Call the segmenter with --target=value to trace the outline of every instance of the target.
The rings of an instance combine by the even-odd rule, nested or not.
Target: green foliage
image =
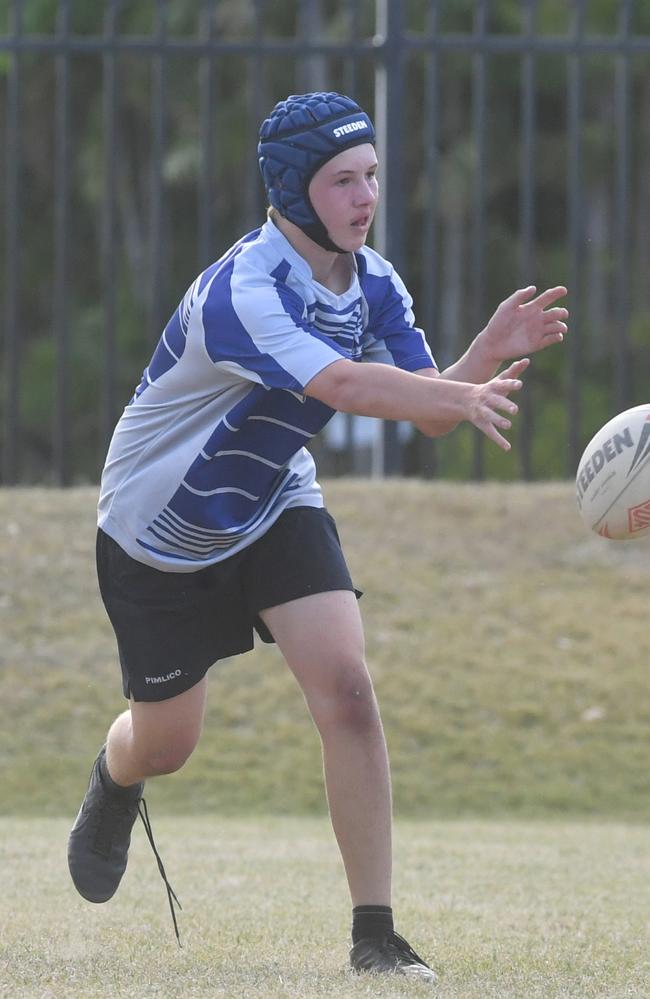
[[[561,426],[567,392],[576,390],[585,398],[585,436],[608,416],[614,367],[618,268],[615,140],[620,119],[615,98],[615,57],[593,54],[582,62],[584,119],[578,137],[567,135],[567,60],[564,54],[540,53],[536,56],[534,175],[534,273],[524,273],[521,242],[522,64],[518,55],[503,53],[486,56],[486,128],[484,286],[481,300],[472,271],[475,251],[475,193],[477,178],[475,55],[463,48],[440,51],[435,65],[439,95],[438,120],[434,122],[437,183],[434,190],[427,172],[432,152],[423,124],[434,68],[427,52],[414,49],[405,57],[406,88],[404,170],[406,252],[402,272],[415,300],[415,310],[443,364],[458,356],[501,299],[522,282],[543,286],[573,280],[569,299],[581,309],[586,364],[577,387],[565,385],[566,350],[553,351],[534,390],[534,474],[563,474],[552,432]],[[69,327],[71,382],[94,387],[95,406],[80,390],[70,396],[75,441],[74,476],[89,479],[97,475],[98,434],[103,328],[99,315],[105,300],[102,252],[108,162],[115,171],[116,200],[119,399],[127,400],[163,323],[199,269],[263,220],[264,200],[254,153],[258,125],[275,101],[289,93],[322,85],[349,90],[373,111],[374,59],[334,55],[305,59],[270,54],[263,59],[237,53],[210,58],[175,52],[160,62],[154,53],[121,50],[115,58],[117,133],[114,150],[106,150],[105,86],[109,64],[99,53],[71,51],[66,64],[70,72],[69,273],[66,322]],[[46,52],[14,54],[9,49],[0,53],[0,142],[8,125],[6,96],[10,76],[21,80],[19,317],[21,450],[25,477],[47,480],[52,456],[49,430],[55,398],[56,349],[52,343],[54,288],[54,231],[63,196],[56,165],[61,143],[56,117],[63,61]],[[374,4],[367,0],[354,5],[322,0],[320,27],[307,24],[304,6],[292,0],[271,4],[218,0],[209,23],[205,6],[188,0],[162,6],[149,2],[118,5],[117,35],[145,39],[155,34],[164,7],[169,38],[182,42],[209,35],[230,42],[310,37],[310,32],[331,42],[350,40],[354,22],[359,37],[370,39],[376,30]],[[650,236],[642,220],[650,198],[647,137],[640,116],[650,103],[650,92],[644,59],[630,61],[630,232],[627,366],[630,374],[627,405],[644,399],[650,302],[646,286]],[[567,170],[573,139],[581,140],[584,235],[580,245],[580,276],[569,272]],[[152,228],[156,73],[164,69],[162,238],[155,247]],[[476,0],[438,3],[437,28],[442,33],[470,33],[479,26]],[[24,35],[52,36],[61,26],[57,0],[35,0],[22,6]],[[573,6],[554,0],[539,0],[536,26],[541,35],[562,38],[574,30]],[[486,6],[488,32],[515,35],[524,29],[524,9],[518,0],[494,0]],[[597,0],[585,6],[585,31],[609,38],[618,31],[622,2]],[[106,8],[77,0],[70,4],[70,32],[84,38],[104,35]],[[441,474],[468,477],[471,473],[471,434],[456,437],[453,452],[443,443]],[[433,7],[423,0],[404,4],[405,27],[414,35],[430,31]],[[647,4],[632,5],[631,31],[650,33]],[[164,282],[160,301],[153,304],[153,257],[160,251]],[[486,459],[487,474],[510,475],[516,466],[491,453]],[[209,144],[200,96],[210,73]],[[8,6],[0,16],[0,34],[11,33],[14,18]],[[0,239],[0,282],[5,280],[7,245]],[[199,205],[199,192],[209,165],[207,201]],[[199,247],[199,232],[208,232],[209,248]],[[427,299],[434,278],[435,302]]]

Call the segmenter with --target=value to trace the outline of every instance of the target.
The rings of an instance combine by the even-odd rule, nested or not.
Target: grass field
[[[204,816],[190,819],[158,818],[154,828],[170,879],[185,907],[179,918],[184,947],[179,951],[172,930],[164,890],[142,831],[136,827],[130,865],[117,897],[103,906],[92,906],[76,895],[67,874],[63,849],[69,824],[57,819],[0,821],[0,994],[15,999],[150,999],[215,999],[308,999],[437,995],[441,999],[644,999],[650,994],[650,855],[646,828],[615,823],[527,821],[400,821],[397,828],[397,885],[395,905],[400,928],[439,971],[440,983],[436,989],[397,980],[356,979],[346,971],[348,907],[339,861],[326,819],[222,819]]]
[[[570,485],[468,485],[332,482],[326,489],[362,599],[371,665],[389,739],[396,795],[396,907],[398,927],[439,971],[441,999],[646,999],[650,994],[650,755],[648,695],[650,545],[616,545],[586,534],[577,518]],[[275,649],[266,647],[212,670],[208,716],[201,745],[183,772],[146,788],[158,844],[182,903],[183,951],[176,948],[163,886],[141,829],[136,831],[129,870],[117,897],[105,906],[92,906],[75,895],[65,864],[65,842],[94,756],[112,716],[122,709],[113,639],[97,595],[93,565],[95,490],[0,490],[0,788],[0,996],[42,999],[221,997],[228,999],[308,999],[431,994],[423,985],[352,978],[346,971],[349,911],[341,867],[324,810],[318,743],[295,686]]]

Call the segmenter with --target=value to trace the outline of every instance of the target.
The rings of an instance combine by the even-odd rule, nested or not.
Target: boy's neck
[[[299,255],[303,257],[310,266],[314,280],[336,294],[343,294],[350,286],[353,270],[351,254],[332,252],[321,247],[311,239],[297,226],[281,216],[274,214],[272,221],[282,233]]]

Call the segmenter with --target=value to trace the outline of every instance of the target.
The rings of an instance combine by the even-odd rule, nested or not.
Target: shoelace
[[[145,829],[146,834],[156,859],[159,871],[166,887],[169,905],[176,937],[179,947],[182,947],[177,921],[174,902],[181,911],[182,907],[176,895],[167,878],[164,866],[155,844],[151,824],[149,819],[147,806],[144,798],[140,798],[138,804],[138,811]]]
[[[398,955],[407,957],[412,961],[420,964],[427,968],[430,968],[423,959],[418,955],[405,938],[404,938],[393,930],[387,940],[387,944],[389,948],[395,951]]]

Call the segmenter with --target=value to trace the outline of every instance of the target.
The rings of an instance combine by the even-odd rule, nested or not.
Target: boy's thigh
[[[131,698],[130,709],[132,732],[136,750],[142,754],[147,755],[172,747],[182,755],[189,755],[198,741],[201,731],[207,694],[207,678],[204,677],[189,689],[168,699],[157,701],[137,701]]]
[[[341,590],[314,594],[261,611],[260,616],[275,640],[287,663],[305,692],[335,690],[348,680],[364,678],[367,673],[364,656],[364,634],[355,591]]]
[[[338,590],[310,595],[262,610],[260,616],[269,629],[284,655],[290,658],[331,658],[335,651],[348,648],[363,656],[364,644],[363,629],[355,591]]]

